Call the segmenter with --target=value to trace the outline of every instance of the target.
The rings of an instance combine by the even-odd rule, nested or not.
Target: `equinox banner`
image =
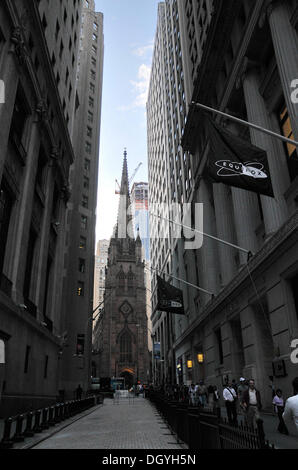
[[[184,315],[183,292],[179,289],[173,286],[167,282],[159,276],[157,276],[157,298],[158,302],[156,307],[156,311],[157,310],[163,311],[171,313]]]
[[[210,139],[210,151],[206,167],[208,175],[213,181],[244,189],[269,196],[274,197],[266,151],[259,148],[227,131],[220,126],[208,117],[207,120],[207,127]]]

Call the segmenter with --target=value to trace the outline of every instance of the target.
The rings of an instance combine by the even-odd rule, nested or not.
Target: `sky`
[[[96,241],[110,237],[117,219],[118,197],[115,193],[115,179],[121,182],[122,165],[124,148],[127,148],[128,168],[130,177],[139,163],[143,163],[136,175],[134,182],[148,181],[147,154],[146,107],[154,40],[157,21],[157,12],[158,0],[96,0],[96,11],[102,12],[104,16],[104,41],[105,45],[104,62],[103,92],[100,147],[97,213]]]

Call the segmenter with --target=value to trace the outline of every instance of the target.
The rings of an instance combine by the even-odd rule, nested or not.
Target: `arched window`
[[[128,332],[124,332],[126,333],[123,333],[120,339],[120,362],[123,363],[131,363],[132,361],[132,341],[131,336]]]

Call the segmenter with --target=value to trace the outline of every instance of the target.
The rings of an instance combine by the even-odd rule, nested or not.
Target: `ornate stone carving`
[[[45,100],[44,99],[40,99],[36,107],[36,112],[38,120],[38,122],[45,122],[49,120],[48,109],[48,107]]]
[[[22,28],[18,26],[18,27],[14,28],[13,32],[11,36],[11,41],[14,47],[13,50],[17,58],[20,65],[23,65],[25,62],[27,54],[25,43],[23,39],[23,34]]]

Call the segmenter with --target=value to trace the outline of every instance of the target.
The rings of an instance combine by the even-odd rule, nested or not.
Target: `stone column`
[[[260,217],[257,198],[256,194],[236,187],[231,188],[234,213],[234,218],[237,240],[237,244],[241,247],[253,253],[258,252],[258,242],[256,234],[256,229],[260,222]],[[227,122],[227,130],[236,135],[238,135],[238,128],[233,122]],[[240,265],[246,264],[247,260],[247,255],[243,252],[239,252]]]
[[[229,188],[223,184],[214,184],[213,186],[215,210],[217,231],[217,236],[225,241],[233,243],[234,241],[234,227],[233,212],[231,203],[231,199],[229,199]],[[233,277],[236,271],[236,267],[235,258],[236,250],[223,244],[219,243],[218,247],[220,256],[221,282],[222,286],[226,285]]]
[[[219,242],[213,240],[208,237],[204,236],[203,245],[198,251],[199,267],[199,277],[200,287],[201,287],[215,294],[217,293],[218,287],[218,246]],[[203,232],[211,235],[215,235],[215,222],[214,211],[210,200],[210,196],[208,188],[204,180],[201,180],[198,192],[199,200],[195,202],[204,203],[204,223]],[[206,305],[210,299],[210,295],[202,293],[201,296],[203,305]]]
[[[295,140],[298,140],[298,104],[291,101],[291,97],[292,91],[291,84],[293,81],[298,79],[298,43],[297,32],[290,22],[291,14],[289,2],[279,0],[271,3],[268,9],[268,16],[276,58],[278,68],[286,102],[293,130]]]
[[[265,196],[261,196],[262,205],[264,217],[265,232],[268,237],[275,232],[285,221],[287,217],[287,207],[283,195],[287,188],[288,180],[288,171],[286,165],[275,144],[275,138],[257,130],[250,128],[251,141],[256,146],[267,152],[268,161],[275,198]],[[243,77],[243,87],[247,111],[248,121],[252,122],[267,129],[271,130],[271,122],[265,102],[259,91],[260,84],[257,69],[254,68],[247,71]]]

